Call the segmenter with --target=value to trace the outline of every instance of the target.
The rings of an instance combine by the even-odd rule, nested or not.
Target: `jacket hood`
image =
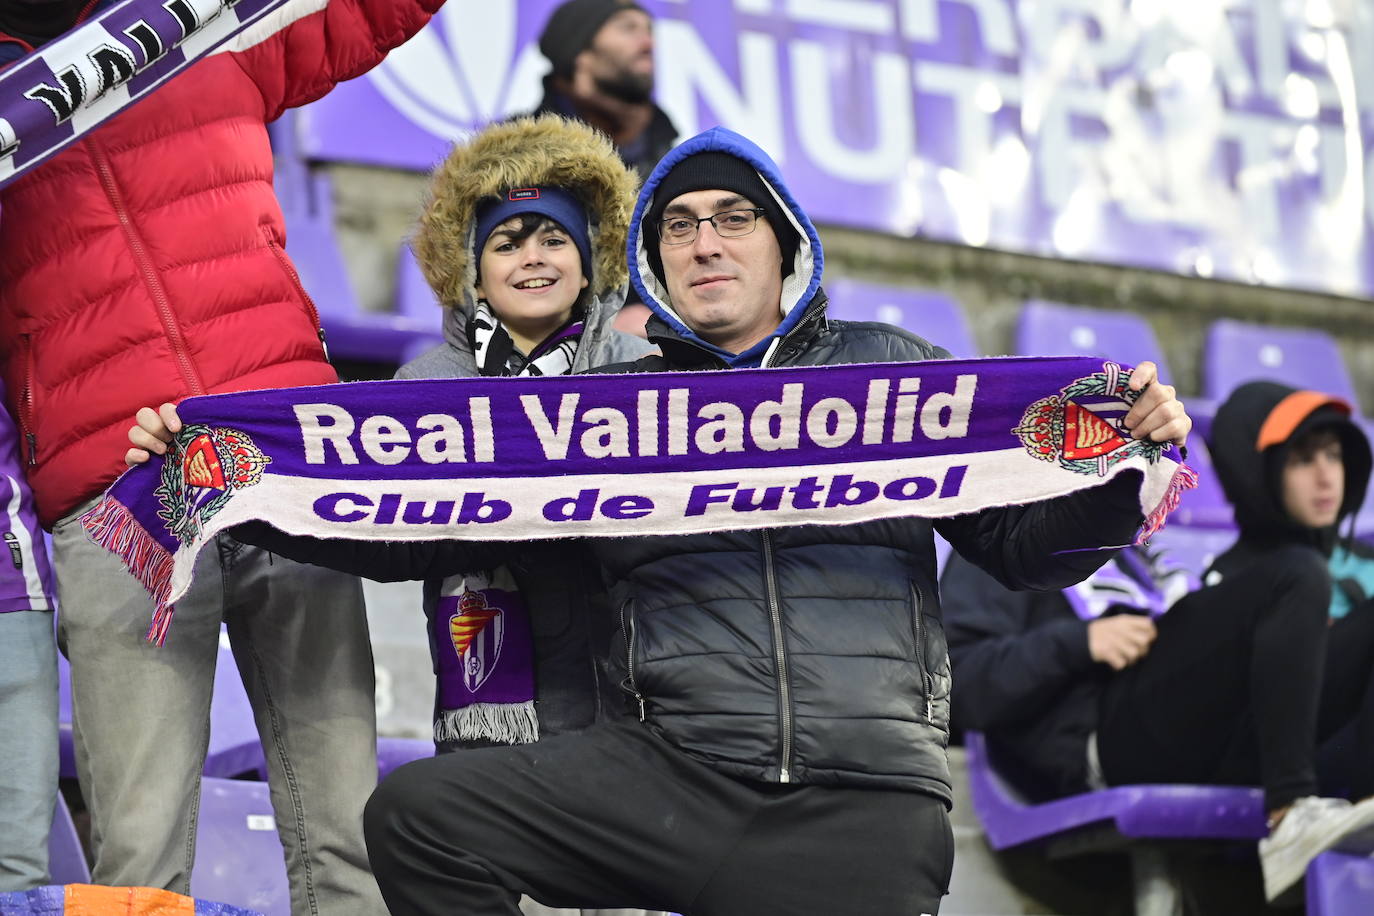
[[[630,278],[642,301],[678,335],[719,356],[730,365],[756,365],[766,357],[768,350],[800,321],[806,305],[819,289],[823,265],[823,251],[816,229],[784,183],[775,163],[752,141],[726,128],[716,127],[688,139],[668,153],[653,170],[640,192],[630,223],[628,246]],[[695,154],[712,151],[727,153],[745,161],[755,169],[791,221],[800,239],[794,260],[792,273],[783,280],[780,308],[781,323],[773,334],[741,354],[732,354],[701,339],[686,325],[673,309],[666,290],[651,270],[640,228],[643,215],[654,205],[653,196],[664,177],[682,160]]]
[[[476,210],[481,201],[516,187],[557,186],[574,193],[585,205],[591,223],[591,297],[603,300],[626,284],[624,251],[637,178],[622,162],[608,138],[586,124],[548,113],[534,118],[520,118],[487,127],[465,144],[457,145],[433,173],[429,195],[413,241],[417,261],[443,307],[471,316],[475,307],[476,264],[473,254]]]
[[[1260,381],[1245,384],[1236,389],[1219,408],[1211,428],[1210,451],[1219,480],[1232,507],[1243,538],[1308,543],[1327,551],[1334,544],[1339,521],[1351,516],[1363,503],[1371,471],[1371,450],[1366,436],[1349,418],[1351,407],[1339,398],[1319,392],[1303,391],[1276,382]],[[1297,524],[1288,515],[1282,504],[1282,474],[1291,441],[1318,427],[1333,427],[1341,438],[1346,482],[1337,525],[1317,531]]]

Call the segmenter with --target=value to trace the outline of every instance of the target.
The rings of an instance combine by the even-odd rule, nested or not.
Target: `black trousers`
[[[1374,796],[1374,601],[1368,601],[1351,609],[1346,616],[1334,622],[1329,629],[1318,721],[1318,736],[1320,743],[1319,775],[1323,794],[1343,794],[1357,800]]]
[[[527,746],[479,749],[417,761],[395,771],[375,792],[366,808],[365,829],[373,871],[392,914],[516,916],[521,892],[549,906],[666,909],[693,916],[808,916],[916,916],[937,913],[953,867],[953,840],[944,803],[918,792],[810,786],[773,786],[730,779],[684,754],[635,720],[603,724]]]
[[[1318,792],[1315,764],[1318,744],[1357,719],[1354,741],[1363,749],[1360,784],[1351,779],[1350,788],[1374,790],[1374,617],[1374,608],[1355,608],[1346,619],[1329,626],[1330,578],[1323,558],[1313,550],[1298,547],[1282,549],[1221,583],[1186,596],[1158,621],[1158,638],[1144,659],[1111,678],[1102,696],[1097,745],[1105,777],[1111,785],[1148,782],[1263,785],[1269,811]]]

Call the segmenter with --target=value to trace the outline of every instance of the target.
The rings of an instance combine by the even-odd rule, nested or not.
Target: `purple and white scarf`
[[[539,736],[535,699],[534,657],[529,612],[508,570],[500,568],[477,574],[451,577],[442,582],[439,606],[431,624],[436,653],[439,701],[434,730],[435,742],[483,740],[507,744],[533,743]],[[467,333],[480,375],[487,377],[567,375],[571,370],[584,329],[583,321],[571,320],[526,354],[521,353],[486,299],[478,299]]]
[[[325,8],[328,0],[124,0],[0,72],[0,187],[8,184],[149,93],[186,67],[217,49],[236,50],[256,45],[291,23]]]
[[[82,521],[95,540],[119,554],[158,604],[149,638],[164,639],[174,603],[188,589],[196,554],[218,531],[260,518],[291,534],[367,540],[498,540],[659,535],[805,524],[843,524],[905,516],[938,518],[1047,499],[1100,485],[1126,470],[1141,471],[1140,504],[1148,537],[1196,480],[1175,447],[1131,439],[1120,424],[1132,398],[1123,367],[1084,357],[973,360],[703,372],[374,382],[217,395],[186,400],[180,409],[185,426],[167,457],[132,469],[118,479]],[[1081,549],[1122,546],[1082,543]]]
[[[569,374],[585,327],[581,320],[571,320],[540,343],[527,355],[519,353],[513,340],[486,300],[478,300],[472,320],[468,323],[468,337],[480,374],[487,377],[510,376],[548,376]]]

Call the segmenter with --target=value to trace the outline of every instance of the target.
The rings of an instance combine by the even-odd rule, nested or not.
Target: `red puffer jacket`
[[[313,11],[250,48],[207,57],[49,162],[0,192],[0,352],[10,408],[22,428],[26,466],[42,522],[47,527],[105,488],[121,471],[135,409],[204,393],[329,383],[338,380],[323,351],[317,314],[286,254],[283,218],[272,188],[273,168],[265,124],[289,108],[320,98],[338,82],[364,73],[424,25],[443,0],[305,0]]]

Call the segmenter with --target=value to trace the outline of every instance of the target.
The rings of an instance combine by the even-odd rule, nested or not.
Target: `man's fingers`
[[[139,448],[131,448],[126,451],[125,462],[128,466],[135,466],[147,462],[151,456],[147,451]]]

